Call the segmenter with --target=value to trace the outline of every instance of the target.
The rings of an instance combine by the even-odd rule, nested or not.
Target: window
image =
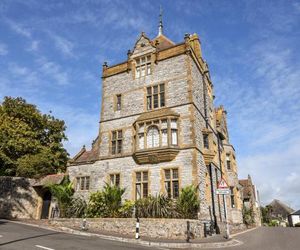
[[[77,177],[76,180],[76,189],[77,191],[84,190],[89,190],[90,184],[90,178],[89,176],[86,176],[82,177]]]
[[[137,59],[136,60],[136,67],[135,78],[140,78],[145,76],[146,75],[150,75],[151,73],[151,56],[149,55],[147,56],[141,57]]]
[[[167,169],[164,171],[165,175],[165,189],[169,198],[178,198],[179,194],[179,188],[178,173],[178,169]]]
[[[231,202],[231,207],[234,208],[235,207],[234,192],[234,187],[230,187],[231,195],[230,194]]]
[[[110,174],[110,184],[111,186],[115,186],[119,187],[120,185],[120,174]]]
[[[204,148],[209,149],[209,135],[207,133],[203,133],[203,142]]]
[[[112,134],[111,147],[112,145],[111,152],[113,154],[121,154],[122,152],[122,140],[123,142],[122,134],[122,130],[117,130],[119,131],[113,131]]]
[[[156,85],[149,87],[147,87],[147,110],[149,110],[165,106],[165,85],[163,84],[158,84],[160,85]]]
[[[177,145],[177,120],[175,119],[171,119],[171,144],[173,145]]]
[[[136,200],[143,198],[148,196],[148,172],[146,171],[142,172],[136,172]]]
[[[116,110],[121,110],[122,104],[122,98],[121,94],[117,94],[119,95],[116,95]]]
[[[231,165],[230,156],[229,154],[226,154],[226,161],[227,169],[230,170],[231,169]]]
[[[138,123],[136,128],[137,134],[137,142],[136,140],[137,149],[140,150],[148,148],[162,147],[166,147],[170,145],[173,146],[178,146],[178,128],[177,119],[171,118],[166,119],[156,120],[146,122]]]

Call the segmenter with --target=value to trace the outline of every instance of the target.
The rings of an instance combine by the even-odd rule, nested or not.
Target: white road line
[[[35,245],[35,247],[36,247],[48,250],[54,250],[56,249],[46,247],[39,245]]]

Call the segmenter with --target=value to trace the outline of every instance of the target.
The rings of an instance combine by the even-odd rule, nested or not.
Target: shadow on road
[[[24,238],[14,240],[6,242],[0,244],[0,246],[11,244],[17,242],[26,240],[36,238],[47,236],[51,235],[60,234],[59,232],[53,232],[55,233],[50,233],[38,235]]]

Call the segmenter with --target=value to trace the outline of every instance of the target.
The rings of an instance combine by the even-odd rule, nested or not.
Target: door
[[[50,191],[46,191],[43,196],[43,204],[42,208],[41,219],[48,219],[49,215],[49,210],[51,202],[51,195]]]

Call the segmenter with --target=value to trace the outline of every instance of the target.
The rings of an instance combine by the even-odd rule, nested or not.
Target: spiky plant
[[[69,205],[66,209],[66,216],[69,217],[81,218],[86,216],[87,210],[87,204],[85,200],[81,197],[73,197]]]
[[[199,209],[200,205],[200,201],[197,192],[197,187],[196,187],[192,185],[182,188],[178,199],[177,200],[177,211],[179,215],[179,217],[184,218],[194,219],[198,217],[197,216]]]

